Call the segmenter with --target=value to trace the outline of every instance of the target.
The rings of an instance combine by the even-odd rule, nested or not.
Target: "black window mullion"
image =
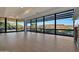
[[[18,26],[17,22],[18,22],[16,18],[16,32],[18,31],[17,28],[17,24]]]
[[[32,30],[31,27],[32,23],[30,19],[30,32]]]
[[[21,31],[25,31],[25,20],[23,20],[23,23],[24,27],[23,25],[24,29]]]
[[[25,26],[26,30],[24,31],[27,31],[28,30],[27,25],[27,21],[25,19],[25,23],[26,27]]]
[[[5,34],[7,31],[7,18],[5,18]]]
[[[36,30],[35,30],[37,33],[37,17],[36,20],[36,28],[35,26]]]
[[[24,33],[26,31],[26,27],[25,26],[28,26],[26,24],[26,20],[24,20],[24,29]]]
[[[43,33],[45,33],[45,16],[43,16]]]
[[[56,34],[56,13],[55,15],[55,36]]]

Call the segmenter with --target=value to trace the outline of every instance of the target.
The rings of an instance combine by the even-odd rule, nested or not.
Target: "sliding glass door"
[[[51,16],[46,16],[45,19],[45,33],[50,33],[54,34],[55,32],[55,20],[54,15],[49,15]]]
[[[7,27],[7,32],[12,32],[16,31],[16,19],[8,18],[7,19],[7,25],[6,23]]]
[[[43,32],[43,17],[39,18],[37,18],[37,32]]]
[[[31,31],[35,32],[36,30],[36,19],[32,19],[34,20],[31,20]]]
[[[67,11],[69,12],[65,12],[57,14],[56,15],[56,34],[64,35],[68,35],[73,36],[74,32],[73,29],[73,21],[72,17],[73,15],[73,11]]]
[[[0,33],[5,32],[5,18],[0,18]]]
[[[18,19],[17,22],[17,31],[23,31],[24,29],[24,21],[20,19]]]
[[[30,31],[31,29],[30,30],[31,26],[30,20],[27,20],[26,23],[26,27],[25,25],[26,31]]]

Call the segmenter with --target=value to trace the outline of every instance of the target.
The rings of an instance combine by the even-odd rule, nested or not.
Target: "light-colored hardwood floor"
[[[13,33],[0,33],[0,51],[5,52],[72,52],[79,51],[77,47],[75,46],[74,42],[74,38],[73,37],[61,36],[56,35],[44,34],[40,33],[26,32],[27,33],[21,32],[17,32]]]

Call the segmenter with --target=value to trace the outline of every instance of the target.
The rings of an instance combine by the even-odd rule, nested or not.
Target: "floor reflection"
[[[0,51],[9,52],[74,52],[79,51],[79,48],[75,46],[74,42],[74,38],[72,37],[62,36],[47,34],[38,33],[28,32],[23,33],[25,32],[18,32],[16,33],[4,33],[0,34]]]

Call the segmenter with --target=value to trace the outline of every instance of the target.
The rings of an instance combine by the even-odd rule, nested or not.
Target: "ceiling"
[[[33,15],[44,11],[48,9],[50,9],[50,7],[43,7],[45,8],[39,7],[41,8],[37,7],[0,7],[0,17],[4,17],[15,18],[21,18],[28,17]]]
[[[31,16],[33,16],[37,17],[38,14],[38,17],[46,14],[48,12],[53,13],[53,12],[57,12],[59,9],[59,12],[62,8],[62,11],[66,9],[70,9],[68,8],[64,8],[58,7],[60,8],[56,7],[0,7],[0,17],[14,18],[35,18]],[[54,11],[52,12],[51,12],[49,11]],[[40,14],[40,15],[39,16],[39,14]],[[44,13],[45,13],[45,14],[44,14]]]

